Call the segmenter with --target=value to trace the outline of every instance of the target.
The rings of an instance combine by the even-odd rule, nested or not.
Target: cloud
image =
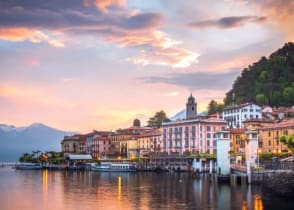
[[[263,1],[252,1],[253,5],[255,6],[254,9],[261,13],[265,14],[272,23],[273,23],[284,32],[289,42],[290,41],[294,41],[294,29],[293,25],[294,17],[294,1],[292,0],[284,0],[280,1],[274,0],[265,0]]]
[[[175,73],[164,76],[143,77],[137,78],[140,80],[146,83],[154,83],[168,84],[185,87],[191,90],[199,90],[203,89],[210,90],[229,89],[231,86],[232,81],[234,80],[239,73],[239,72],[214,73],[212,73],[198,72],[194,72],[190,73]]]
[[[126,1],[124,0],[95,0],[95,2],[94,3],[97,8],[104,12],[107,12],[107,8],[109,8],[111,6],[121,6],[125,5]],[[87,0],[85,0],[84,3],[84,4],[88,5],[86,4],[90,5],[89,1]]]
[[[143,12],[133,9],[125,8],[126,0],[75,0],[67,1],[53,0],[49,1],[45,0],[32,0],[28,1],[16,0],[0,1],[0,38],[9,41],[29,41],[33,43],[45,42],[55,47],[64,47],[69,38],[85,35],[98,37],[106,41],[114,44],[120,47],[139,47],[138,51],[140,55],[129,58],[134,64],[149,65],[160,65],[176,67],[185,67],[190,65],[197,60],[198,54],[177,46],[183,42],[173,39],[159,29],[163,24],[164,19],[162,14],[150,12]]]
[[[264,16],[259,16],[261,17],[255,16],[232,16],[228,17],[224,17],[219,19],[206,20],[202,21],[194,22],[189,23],[188,25],[193,28],[205,28],[216,27],[222,29],[233,28],[242,26],[247,23],[256,23],[254,24],[262,23],[266,21],[266,17]]]
[[[44,33],[44,32],[37,30],[32,30],[25,28],[8,28],[4,29],[0,28],[0,39],[2,39],[16,42],[25,41],[29,41],[33,43],[47,42],[49,44],[55,47],[64,47],[64,44],[62,40],[54,38],[53,36]]]
[[[190,66],[192,63],[197,62],[197,58],[199,55],[190,51],[184,49],[178,48],[160,48],[156,49],[147,51],[142,50],[139,56],[128,58],[129,61],[131,61],[136,64],[140,64],[144,66],[147,65],[153,65],[170,66],[174,68],[182,68]]]

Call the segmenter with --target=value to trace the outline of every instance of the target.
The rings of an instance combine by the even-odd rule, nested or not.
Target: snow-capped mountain
[[[180,111],[173,116],[169,118],[171,119],[169,120],[174,121],[184,119],[186,118],[186,109],[184,109]]]
[[[0,124],[0,161],[17,161],[20,156],[24,153],[28,152],[29,153],[34,150],[47,151],[53,150],[56,151],[60,151],[61,147],[60,145],[61,141],[65,135],[71,135],[75,132],[69,132],[56,129],[45,125],[40,123],[34,123],[30,125],[23,127],[17,127],[12,125]]]
[[[186,119],[186,109],[184,109],[180,111],[173,116],[169,118],[171,119],[169,120],[174,121],[179,120]],[[205,117],[207,115],[207,111],[202,111],[204,112],[198,113],[198,116],[203,117]]]

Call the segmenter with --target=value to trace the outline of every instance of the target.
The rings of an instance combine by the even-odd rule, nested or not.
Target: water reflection
[[[47,170],[43,170],[42,173],[42,184],[43,194],[42,192],[43,198],[43,202],[45,202],[46,203],[48,199],[48,170],[46,169]]]
[[[34,210],[44,209],[77,210],[95,209],[120,210],[146,210],[169,209],[233,209],[252,210],[275,209],[283,204],[283,209],[292,209],[294,201],[284,201],[282,202],[274,197],[263,197],[258,186],[247,186],[224,184],[217,183],[214,177],[208,176],[200,176],[196,178],[187,173],[180,174],[176,173],[110,173],[76,172],[50,171],[13,171],[15,170],[5,171],[0,169],[0,206],[1,210],[27,209]]]
[[[122,177],[120,176],[118,176],[118,200],[121,200],[122,188]]]

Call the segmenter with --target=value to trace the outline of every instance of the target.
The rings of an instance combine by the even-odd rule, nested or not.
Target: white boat
[[[41,164],[37,163],[18,163],[15,165],[15,169],[26,170],[32,170],[41,169],[43,168]]]
[[[99,163],[95,163],[91,165],[91,167],[92,171],[109,172],[133,172],[137,171],[136,166],[134,164],[130,163],[118,163],[104,162]]]

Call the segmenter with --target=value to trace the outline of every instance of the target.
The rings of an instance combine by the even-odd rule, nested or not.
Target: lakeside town
[[[278,156],[282,157],[291,155],[291,151],[284,143],[280,141],[281,136],[294,135],[294,111],[293,107],[284,107],[272,108],[268,106],[263,107],[251,102],[227,107],[220,113],[204,116],[198,115],[197,110],[197,103],[191,94],[186,104],[186,118],[168,122],[164,122],[158,127],[147,127],[141,126],[139,119],[135,119],[132,126],[112,132],[95,130],[93,132],[85,134],[78,134],[71,136],[65,136],[61,143],[61,149],[64,154],[89,154],[94,159],[112,158],[115,159],[126,158],[133,159],[142,157],[169,156],[195,156],[200,155],[213,156],[216,152],[215,134],[220,131],[228,130],[230,139],[230,155],[245,155],[246,131],[255,129],[258,133],[258,152],[261,157],[266,156]]]

